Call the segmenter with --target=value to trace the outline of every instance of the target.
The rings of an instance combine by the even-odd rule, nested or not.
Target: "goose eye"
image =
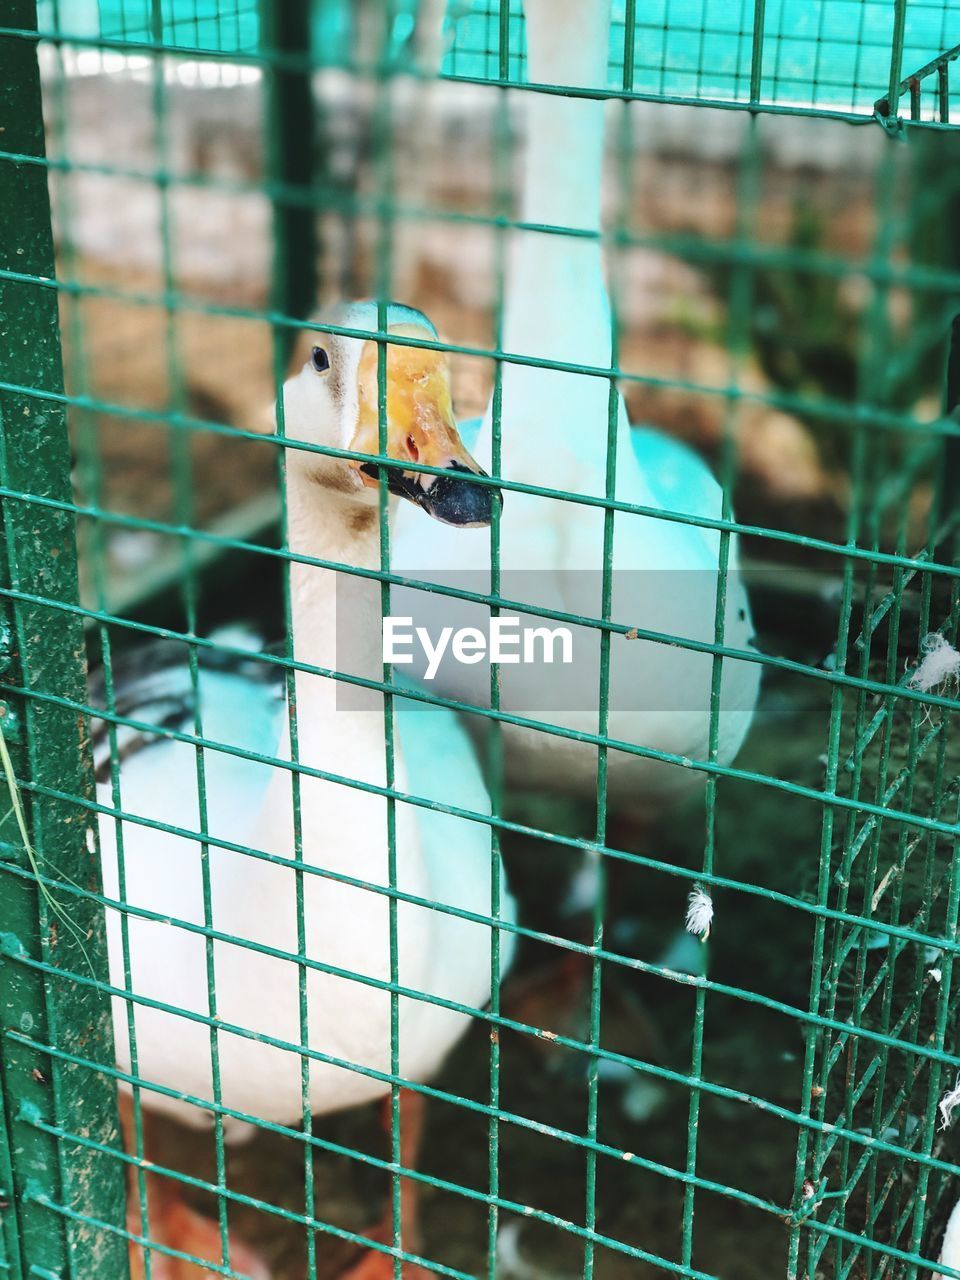
[[[329,369],[330,363],[327,351],[323,347],[317,346],[312,348],[311,358],[311,362],[314,369],[319,373],[325,372]]]

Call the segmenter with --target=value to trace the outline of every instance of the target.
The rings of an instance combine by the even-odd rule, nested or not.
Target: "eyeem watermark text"
[[[427,682],[434,679],[448,650],[453,660],[464,665],[473,665],[486,661],[495,664],[571,664],[573,660],[573,635],[569,628],[523,625],[519,616],[505,615],[489,619],[487,630],[471,626],[458,627],[444,626],[432,635],[428,627],[414,625],[411,616],[385,616],[383,622],[383,657],[385,662],[402,665],[413,665],[415,661],[415,646],[419,645],[426,660],[423,676]]]
[[[382,583],[345,573],[337,575],[336,640],[337,670],[365,681],[337,680],[337,707],[383,715],[383,699],[364,682],[383,679],[384,662],[391,666],[401,688],[409,679],[466,707],[487,707],[494,687],[508,712],[551,722],[555,712],[588,711],[595,722],[600,688],[606,683],[610,712],[701,714],[714,689],[717,600],[722,578],[717,569],[581,570],[502,569],[496,583],[500,617],[483,598],[491,596],[491,571],[445,568],[404,573],[417,584],[391,583],[382,624],[374,629],[371,616],[381,613]],[[727,571],[723,647],[748,652],[744,661],[732,655],[722,657],[723,707],[752,711],[756,695],[753,632],[744,571]],[[401,704],[407,714],[426,704],[410,697]]]

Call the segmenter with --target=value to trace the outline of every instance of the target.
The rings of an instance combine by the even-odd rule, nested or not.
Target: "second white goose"
[[[611,317],[603,275],[600,235],[604,121],[602,101],[525,90],[526,129],[520,217],[523,223],[573,229],[580,236],[517,229],[507,276],[502,345],[506,353],[603,370],[611,366]],[[612,412],[617,429],[614,497],[650,514],[616,513],[611,551],[613,619],[630,627],[703,645],[714,643],[721,542],[718,532],[699,523],[722,515],[722,490],[699,456],[656,431],[631,428],[619,393]],[[506,480],[602,498],[606,494],[610,382],[602,377],[507,361],[502,366],[502,475]],[[604,512],[597,507],[511,491],[500,525],[504,596],[577,616],[601,616]],[[612,638],[608,730],[612,738],[686,759],[706,758],[711,711],[712,657],[685,646],[619,635]],[[596,89],[606,87],[610,0],[525,0],[529,81],[538,84]],[[600,641],[596,629],[575,628],[572,666],[517,665],[501,667],[501,704],[505,711],[579,732],[598,732]],[[489,590],[490,537],[486,533],[433,537],[420,514],[409,510],[398,524],[393,564],[406,575],[461,583],[470,590]],[[598,757],[595,748],[571,738],[506,724],[510,783],[595,795]],[[702,773],[665,764],[645,754],[610,753],[609,794],[622,806],[647,807],[690,787]],[[751,721],[759,686],[758,664],[726,658],[718,707],[718,759],[734,757]],[[737,538],[730,538],[724,643],[740,650],[751,644],[752,626],[747,596],[737,572]],[[432,682],[442,692],[482,705],[488,697],[489,671],[483,664],[466,666],[447,656]],[[399,595],[393,610],[430,624],[439,612],[430,596],[412,591]],[[476,437],[476,455],[489,468],[492,436],[492,403]],[[482,609],[445,605],[452,623],[485,626]],[[413,673],[424,676],[427,664],[415,649]]]

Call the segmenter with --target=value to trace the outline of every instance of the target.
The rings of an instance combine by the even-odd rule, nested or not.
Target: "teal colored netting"
[[[896,8],[887,0],[768,0],[764,8],[761,101],[869,112],[888,84]],[[652,0],[637,6],[633,91],[671,97],[736,101],[748,98],[757,7],[755,0]],[[259,25],[257,0],[162,0],[163,41],[181,48],[251,54],[258,49]],[[444,74],[467,78],[500,79],[499,44],[500,11],[494,0],[449,0]],[[54,21],[55,0],[43,0],[40,23],[74,35],[138,41],[152,40],[154,0],[64,0],[59,5],[59,23]],[[914,0],[907,7],[903,60],[905,75],[960,41],[960,0],[943,4]],[[341,65],[349,55],[353,10],[348,0],[313,5],[314,59],[321,65]],[[622,87],[626,0],[615,0],[609,64],[609,89]],[[523,18],[512,12],[509,21],[509,79],[526,78]],[[393,51],[400,63],[413,26],[414,0],[397,6]]]
[[[763,17],[763,68],[761,101],[871,111],[875,101],[887,88],[894,23],[894,6],[886,0],[768,0]],[[753,0],[653,0],[636,6],[634,91],[675,97],[737,101],[749,95],[756,6]],[[500,7],[492,0],[484,0],[456,23],[455,39],[444,69],[459,76],[498,78],[497,35]],[[906,74],[960,41],[960,4],[919,3],[907,7],[903,68]],[[625,0],[615,0],[610,44],[609,89],[622,86]],[[522,16],[510,15],[511,78],[525,78]]]

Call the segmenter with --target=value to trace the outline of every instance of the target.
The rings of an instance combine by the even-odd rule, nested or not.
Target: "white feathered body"
[[[651,516],[616,513],[612,547],[611,618],[622,626],[706,645],[715,645],[721,545],[717,530]],[[501,591],[504,596],[574,616],[601,618],[603,605],[604,519],[602,509],[513,492],[507,493],[501,520]],[[710,747],[713,655],[689,647],[617,634],[611,638],[607,733],[610,738],[679,757],[704,760]],[[573,663],[500,666],[500,702],[506,712],[560,726],[575,733],[598,734],[601,679],[601,631],[572,624]],[[721,489],[703,462],[684,446],[656,432],[629,427],[620,408],[617,496],[648,508],[716,520],[722,515]],[[507,723],[504,727],[510,781],[515,786],[570,788],[586,796],[595,792],[597,775],[597,749],[577,740]],[[469,532],[459,538],[423,538],[416,511],[401,521],[394,562],[400,573],[462,585],[469,591],[489,591],[490,534]],[[618,752],[609,755],[609,793],[621,803],[647,808],[702,782],[703,772],[662,763],[652,755]],[[751,721],[759,686],[760,666],[749,661],[725,658],[717,703],[717,759],[726,763],[737,753]],[[605,459],[584,440],[568,445],[556,440],[550,468],[551,487],[603,495]],[[723,624],[723,645],[737,650],[750,647],[753,636],[747,593],[739,571],[736,537],[730,539]],[[459,663],[449,648],[433,682],[439,693],[484,706],[489,696],[489,667]],[[483,607],[443,600],[444,623],[486,629],[489,615]],[[395,613],[423,621],[429,598],[414,590],[398,589],[392,606]],[[425,676],[423,650],[414,644],[412,675]],[[527,614],[523,621],[552,628],[568,624]],[[525,479],[528,473],[515,468],[509,477]],[[476,451],[483,461],[483,432]]]
[[[251,1034],[218,1032],[221,1100],[230,1109],[279,1122],[295,1122],[302,1112],[300,1055],[267,1043],[267,1038],[294,1046],[301,1044],[299,968],[295,961],[251,949],[244,942],[295,957],[299,952],[296,871],[212,845],[208,846],[211,926],[239,943],[214,942],[215,1014],[222,1026],[238,1026]],[[201,934],[130,915],[129,930],[132,989],[151,1003],[134,1005],[138,1072],[144,1079],[207,1101],[213,1099],[209,1025],[153,1006],[152,1001],[207,1018],[210,1012],[206,940]],[[492,869],[488,826],[396,805],[397,888],[403,893],[489,916]],[[399,985],[481,1010],[490,994],[490,929],[438,911],[402,902],[397,909]],[[306,871],[302,877],[304,952],[312,961],[383,983],[390,980],[389,897]],[[303,778],[300,805],[303,860],[309,867],[388,887],[386,800],[342,785]],[[390,995],[361,981],[308,968],[306,980],[308,1044],[321,1054],[381,1073],[390,1072]],[[125,900],[133,907],[203,927],[205,917],[201,852],[198,842],[129,822],[123,825]],[[290,775],[221,753],[206,751],[207,830],[218,840],[247,845],[286,861],[295,857],[292,796],[287,824],[258,823],[258,808],[269,785],[290,793]],[[397,787],[475,811],[488,812],[486,793],[459,724],[443,711],[416,710],[398,718],[417,721],[414,778],[400,768]],[[122,771],[124,805],[146,819],[200,831],[195,748],[171,743],[140,752]],[[410,1079],[429,1077],[466,1028],[468,1018],[424,1001],[400,998],[400,1071]],[[271,751],[272,737],[255,735],[271,718],[257,707],[239,734],[233,713],[250,714],[252,701],[272,697],[263,687],[243,688],[235,676],[207,675],[204,685],[216,700],[204,733],[248,750]],[[374,1077],[312,1059],[310,1066],[310,1108],[317,1114],[381,1096],[389,1086]],[[385,755],[382,731],[371,725],[337,739],[337,772],[383,785],[384,772],[370,769],[370,761]],[[114,821],[105,818],[101,825],[105,892],[120,898]],[[189,1123],[204,1124],[205,1112],[157,1092],[145,1091],[145,1106],[173,1112]],[[125,988],[120,916],[108,913],[112,982]],[[125,1001],[115,1001],[115,1033],[121,1067],[131,1068]],[[285,710],[273,699],[274,730]],[[109,786],[101,786],[101,800],[110,803]],[[512,905],[505,894],[504,915],[511,919]],[[504,964],[512,950],[506,934]]]
[[[302,1113],[300,1043],[310,1045],[309,1109],[327,1113],[385,1094],[391,1065],[390,895],[390,852],[386,798],[356,787],[301,774],[297,831],[291,771],[205,748],[205,813],[201,807],[196,748],[191,743],[166,741],[127,756],[120,772],[120,806],[147,821],[210,834],[214,841],[262,852],[266,858],[200,841],[136,822],[122,823],[123,881],[121,885],[116,821],[105,817],[100,824],[105,892],[162,919],[127,917],[137,1057],[130,1055],[126,1001],[114,1000],[116,1040],[121,1065],[171,1092],[143,1091],[144,1104],[196,1125],[208,1122],[206,1113],[177,1095],[214,1101],[209,1015],[216,1016],[221,1102],[231,1110],[277,1122],[295,1123]],[[400,893],[490,918],[493,875],[500,875],[488,824],[399,802],[395,803],[395,884]],[[333,571],[297,564],[292,571],[296,657],[314,665],[381,678],[379,586],[351,577],[344,596]],[[402,900],[397,905],[398,985],[477,1011],[490,999],[491,927]],[[298,759],[304,767],[382,788],[387,782],[383,698],[372,692],[361,705],[329,678],[297,672]],[[470,742],[454,713],[395,697],[396,789],[482,815],[490,813],[489,798]],[[201,670],[202,736],[242,751],[290,760],[286,704],[268,684],[225,671]],[[342,563],[373,564],[378,557],[376,524],[359,538],[325,509],[312,480],[294,477],[287,484],[293,544]],[[417,1081],[430,1076],[468,1025],[469,1014],[400,996],[399,1074]],[[120,914],[109,912],[108,935],[112,982],[126,989]],[[216,930],[211,969],[204,934],[164,922],[168,918]],[[304,1025],[298,953],[307,956]],[[354,608],[337,633],[337,612],[349,596]],[[301,888],[289,864],[299,856],[304,863]],[[510,961],[512,934],[502,940],[504,972]],[[504,890],[502,917],[513,920],[513,903]],[[101,784],[101,800],[112,805],[110,784]],[[209,899],[204,896],[204,858],[209,868]]]

